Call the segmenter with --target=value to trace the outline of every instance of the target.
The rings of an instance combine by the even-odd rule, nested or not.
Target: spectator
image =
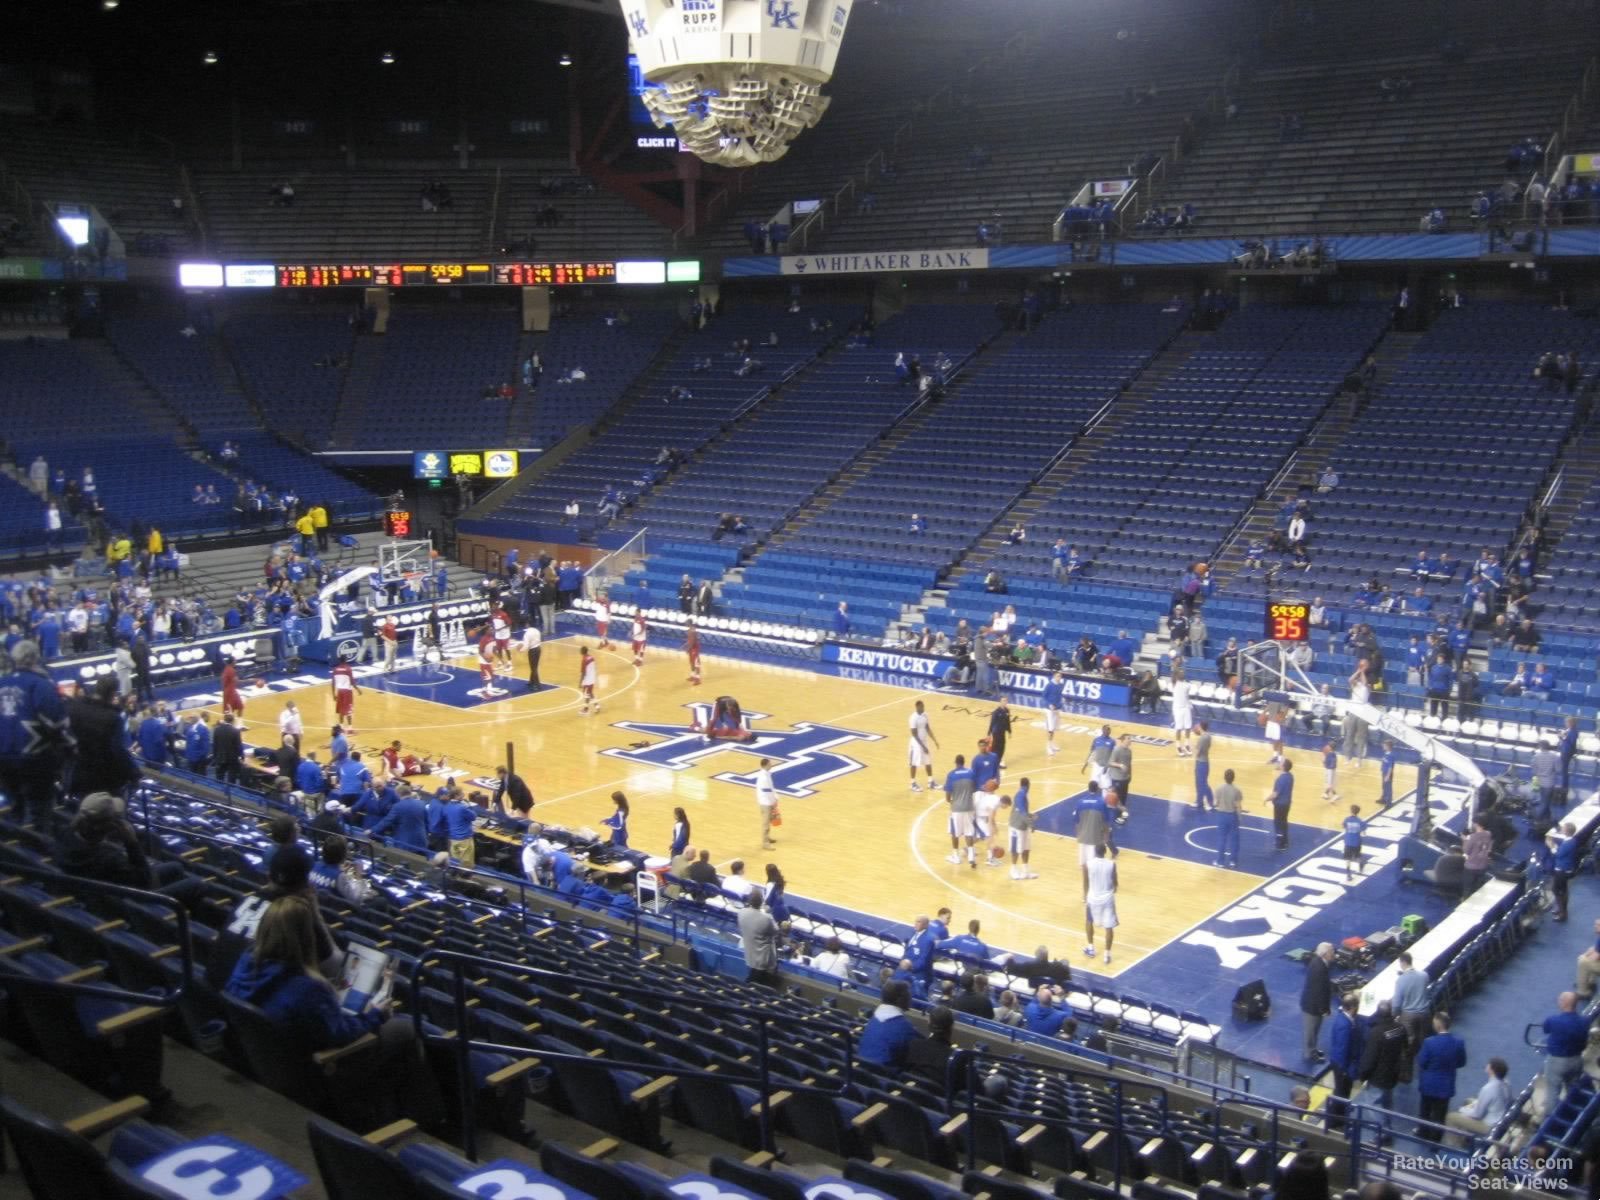
[[[10,669],[0,676],[0,693],[7,701],[0,709],[0,787],[12,801],[15,812],[42,829],[53,803],[56,779],[73,746],[65,706],[49,673],[45,670],[39,643],[23,638],[9,646]]]
[[[928,1036],[911,1041],[906,1048],[905,1067],[919,1071],[943,1084],[953,1049],[954,1013],[950,1007],[938,1005],[928,1013]]]
[[[961,989],[952,1001],[952,1006],[956,1011],[987,1019],[994,1019],[995,1010],[989,994],[990,985],[988,975],[982,971],[974,971],[963,977]],[[1600,976],[1600,966],[1597,966],[1595,974]]]
[[[55,863],[65,874],[125,887],[159,891],[183,904],[194,915],[206,904],[204,881],[188,874],[180,862],[151,863],[139,838],[125,818],[122,798],[98,791],[83,797],[74,820],[57,839]]]
[[[1407,1035],[1404,1027],[1393,1018],[1391,1002],[1381,1001],[1367,1029],[1359,1074],[1367,1089],[1375,1093],[1372,1103],[1384,1110],[1392,1109],[1394,1089],[1400,1081],[1406,1058]]]
[[[1028,1032],[1045,1036],[1056,1036],[1069,1015],[1068,1010],[1057,1006],[1055,991],[1050,985],[1040,985],[1037,989],[1034,1000],[1029,1003],[1025,1011],[1025,1024]]]
[[[753,888],[746,897],[744,908],[739,912],[737,922],[750,982],[772,988],[779,988],[778,959],[779,928],[773,917],[762,910],[763,898],[760,888]]]
[[[1328,969],[1333,960],[1334,950],[1331,943],[1324,942],[1317,946],[1313,955],[1307,961],[1300,999],[1300,1010],[1302,1014],[1303,1054],[1307,1060],[1321,1060],[1328,1056],[1318,1047],[1318,1038],[1322,1024],[1332,1005],[1332,987]]]
[[[1023,1027],[1026,1023],[1026,1016],[1018,997],[1012,990],[1003,990],[1000,996],[998,1005],[995,1010],[994,1018],[998,1023],[1010,1027]]]
[[[1329,1062],[1334,1078],[1333,1093],[1327,1103],[1327,1127],[1331,1133],[1342,1129],[1347,1100],[1351,1094],[1354,1080],[1359,1073],[1364,1045],[1364,1026],[1359,1016],[1359,995],[1350,992],[1341,999],[1338,1010],[1334,1013],[1329,1038]]]
[[[1545,1019],[1541,1027],[1546,1037],[1544,1077],[1545,1087],[1544,1112],[1554,1112],[1566,1087],[1582,1070],[1582,1058],[1589,1034],[1589,1020],[1577,1011],[1577,994],[1566,990],[1558,996],[1558,1011]]]
[[[908,1045],[916,1039],[916,1029],[905,1013],[912,1001],[910,985],[902,980],[892,980],[882,987],[880,1002],[862,1033],[856,1049],[858,1060],[883,1066],[901,1067],[905,1063]]]
[[[1505,1059],[1492,1056],[1485,1065],[1485,1081],[1473,1100],[1445,1117],[1445,1123],[1448,1129],[1478,1136],[1488,1135],[1509,1110],[1514,1095],[1507,1081],[1509,1066]],[[1447,1133],[1444,1138],[1445,1144],[1459,1147],[1465,1144],[1465,1138]]]
[[[369,1096],[377,1110],[368,1120],[385,1120],[397,1114],[386,1110],[404,1096],[403,1111],[420,1122],[431,1123],[444,1114],[436,1083],[415,1040],[411,1018],[390,1017],[387,1003],[370,1005],[356,1013],[342,1008],[333,985],[323,976],[317,962],[317,920],[313,904],[296,895],[273,899],[258,925],[252,945],[238,960],[224,990],[231,996],[257,1006],[280,1033],[283,1054],[305,1058],[316,1052],[346,1046],[369,1033],[377,1036],[376,1053],[347,1061],[341,1071],[363,1071],[370,1085],[351,1094]]]
[[[842,941],[836,936],[831,936],[825,944],[824,950],[812,956],[809,964],[813,969],[843,981],[850,980],[850,960],[844,949]]]
[[[1448,1013],[1440,1012],[1433,1015],[1432,1026],[1434,1033],[1423,1042],[1416,1057],[1417,1084],[1419,1095],[1419,1115],[1422,1120],[1437,1125],[1444,1125],[1449,1110],[1448,1106],[1455,1093],[1456,1071],[1467,1063],[1465,1044],[1458,1036],[1450,1033],[1451,1019]],[[1418,1127],[1418,1137],[1430,1141],[1439,1141],[1441,1130]]]

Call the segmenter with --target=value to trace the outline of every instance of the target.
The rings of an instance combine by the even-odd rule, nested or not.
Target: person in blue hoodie
[[[1448,702],[1454,682],[1454,672],[1447,653],[1441,651],[1427,667],[1425,678],[1429,715],[1442,718],[1448,715]]]
[[[376,1053],[345,1059],[340,1072],[359,1071],[375,1086],[351,1092],[370,1096],[376,1105],[401,1105],[413,1119],[432,1120],[440,1108],[437,1086],[424,1062],[409,1018],[390,1017],[388,1005],[369,1004],[355,1013],[342,1007],[334,986],[321,972],[317,964],[316,914],[312,904],[300,895],[289,895],[273,900],[262,915],[250,947],[238,959],[224,989],[226,994],[257,1007],[280,1034],[283,1054],[303,1056],[346,1046],[368,1034],[377,1035]]]
[[[864,1029],[857,1044],[857,1056],[860,1061],[886,1066],[900,1067],[904,1064],[909,1046],[918,1036],[916,1028],[905,1013],[912,1003],[910,986],[903,981],[893,979],[882,988],[879,1004]]]

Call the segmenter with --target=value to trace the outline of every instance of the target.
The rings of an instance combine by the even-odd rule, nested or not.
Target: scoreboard
[[[1298,601],[1291,602],[1277,601],[1268,603],[1265,608],[1263,634],[1265,638],[1277,641],[1302,642],[1309,641],[1311,629],[1310,620],[1310,604]]]
[[[608,284],[618,282],[616,261],[580,262],[503,263],[328,263],[280,264],[275,266],[276,284],[279,288],[369,287],[390,287],[442,285],[553,286],[576,284]]]

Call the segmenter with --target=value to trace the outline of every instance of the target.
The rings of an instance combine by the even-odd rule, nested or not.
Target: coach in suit
[[[680,609],[684,615],[692,615],[694,611],[695,597],[696,590],[690,576],[686,573],[682,577],[677,593]]]
[[[221,781],[238,785],[242,761],[242,739],[232,713],[227,713],[215,728],[213,735],[213,766],[215,777]]]
[[[534,799],[530,789],[522,778],[502,766],[497,768],[498,783],[491,801],[491,809],[524,819],[528,818],[534,805]]]
[[[1318,945],[1315,952],[1306,962],[1306,971],[1300,1000],[1305,1058],[1314,1060],[1326,1057],[1317,1045],[1322,1023],[1331,1008],[1332,990],[1329,968],[1334,956],[1334,949],[1331,943],[1324,942]]]
[[[695,597],[694,604],[694,615],[703,617],[711,614],[714,601],[714,596],[711,581],[708,579],[703,581]]]

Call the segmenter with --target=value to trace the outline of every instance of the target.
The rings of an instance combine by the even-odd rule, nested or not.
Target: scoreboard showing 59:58
[[[1309,641],[1311,630],[1309,603],[1301,601],[1269,601],[1265,607],[1263,635],[1266,639],[1278,641],[1297,642]]]

